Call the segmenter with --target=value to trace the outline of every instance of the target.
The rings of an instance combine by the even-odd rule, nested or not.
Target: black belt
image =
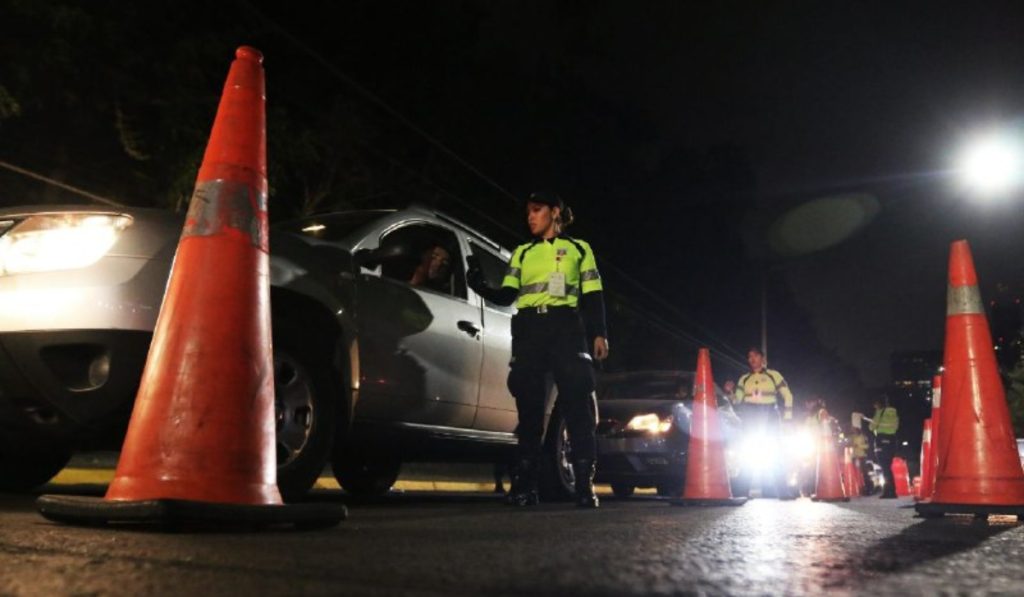
[[[558,306],[543,305],[535,307],[526,307],[518,309],[518,314],[529,315],[543,315],[559,313],[567,313],[577,311],[576,307],[566,305]]]

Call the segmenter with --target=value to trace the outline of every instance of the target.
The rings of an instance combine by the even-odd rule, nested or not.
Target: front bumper
[[[29,437],[86,449],[119,448],[139,384],[152,334],[144,331],[118,330],[72,330],[0,333],[0,432],[7,437]]]
[[[603,483],[626,482],[640,486],[653,486],[667,479],[684,478],[686,471],[686,456],[687,446],[685,438],[671,436],[667,437],[604,437],[598,436],[597,441],[598,462],[596,480]]]

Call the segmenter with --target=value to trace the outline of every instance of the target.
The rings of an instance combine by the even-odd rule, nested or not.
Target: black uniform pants
[[[512,361],[507,385],[515,399],[519,421],[517,429],[519,459],[535,460],[539,456],[542,448],[546,394],[545,377],[550,371],[558,388],[557,407],[566,422],[575,459],[596,460],[596,404],[593,397],[594,377],[591,358],[586,346],[586,337],[580,316],[575,310],[565,308],[552,310],[544,314],[523,310],[512,320]]]
[[[883,495],[896,495],[895,482],[892,466],[896,451],[896,439],[894,435],[876,434],[876,450],[878,457],[880,466],[882,467],[885,480],[885,486],[883,490]]]

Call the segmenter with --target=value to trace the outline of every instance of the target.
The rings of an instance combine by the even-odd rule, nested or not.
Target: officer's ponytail
[[[564,206],[561,208],[560,221],[560,226],[563,230],[571,225],[574,221],[574,215],[572,209],[568,206]]]

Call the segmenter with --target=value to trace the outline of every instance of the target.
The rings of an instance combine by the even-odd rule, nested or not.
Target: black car
[[[638,371],[605,375],[600,378],[597,389],[599,413],[597,434],[598,454],[597,482],[610,484],[616,497],[629,497],[638,488],[655,487],[660,496],[677,496],[682,492],[685,480],[693,390],[694,373],[687,371]],[[725,394],[716,384],[715,392],[727,446],[739,438],[740,422]],[[730,478],[735,478],[738,473],[731,450],[726,449]]]

